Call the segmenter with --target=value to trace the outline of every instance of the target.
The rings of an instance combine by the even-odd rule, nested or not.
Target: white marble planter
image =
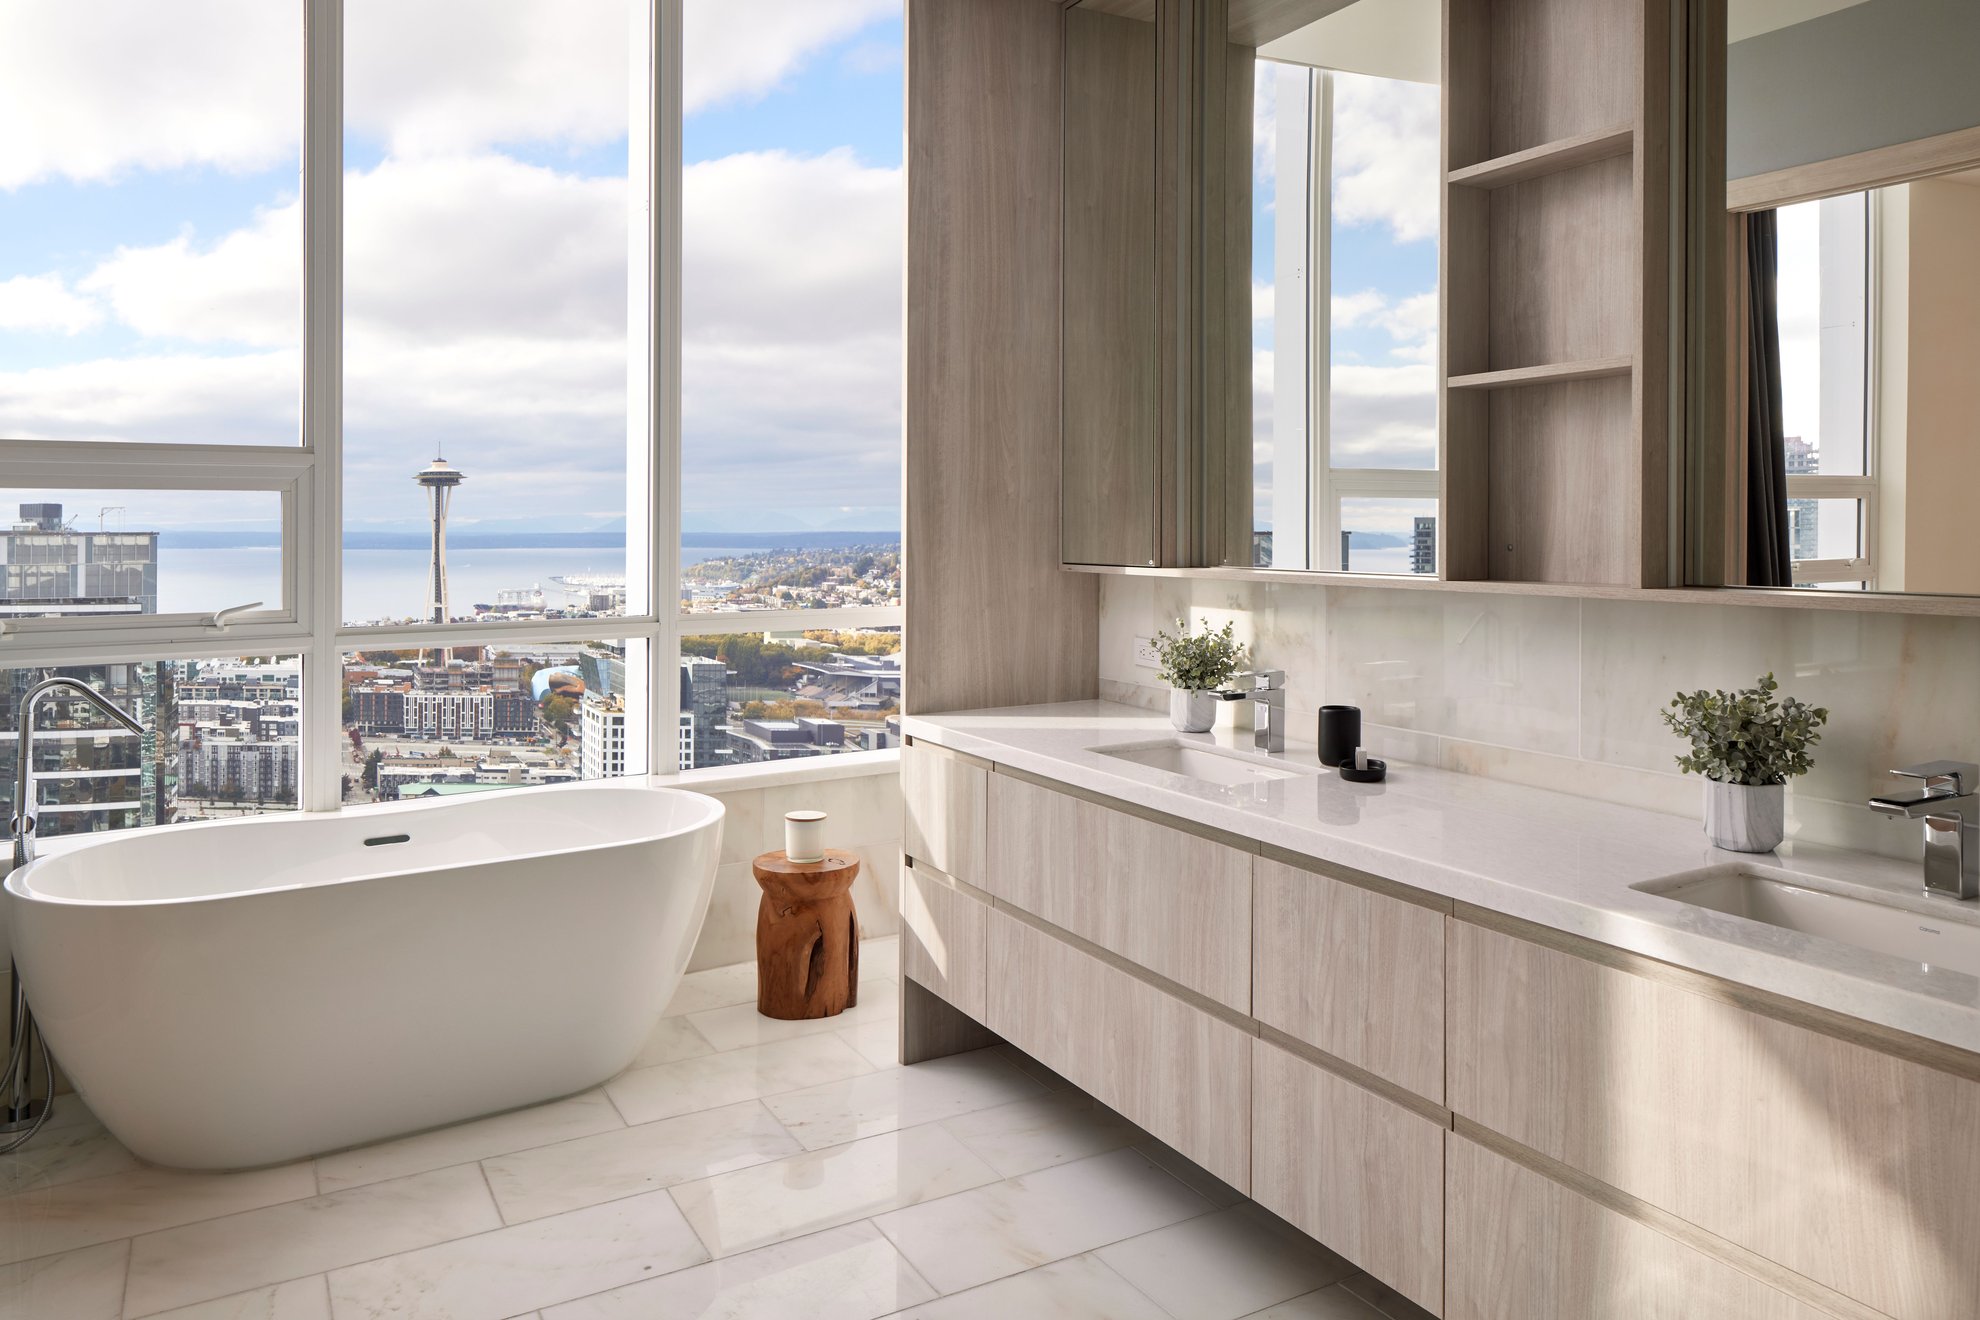
[[[1714,845],[1727,850],[1752,853],[1772,852],[1784,839],[1784,785],[1742,785],[1706,780],[1704,786],[1704,829]]]
[[[1175,730],[1188,733],[1207,732],[1215,726],[1218,698],[1214,692],[1206,690],[1191,690],[1172,688],[1170,702],[1170,717]]]

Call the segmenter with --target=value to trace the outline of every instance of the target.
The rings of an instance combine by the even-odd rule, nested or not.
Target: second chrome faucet
[[[1891,771],[1892,776],[1918,782],[1919,786],[1872,796],[1868,805],[1882,815],[1923,821],[1925,844],[1923,863],[1925,893],[1960,900],[1980,899],[1980,846],[1976,846],[1976,835],[1980,835],[1980,765],[1952,761],[1937,761]]]
[[[1250,685],[1221,691],[1217,694],[1225,700],[1254,702],[1254,744],[1257,748],[1280,753],[1285,749],[1286,696],[1284,671],[1260,670],[1236,675],[1233,680],[1241,683],[1248,680]]]

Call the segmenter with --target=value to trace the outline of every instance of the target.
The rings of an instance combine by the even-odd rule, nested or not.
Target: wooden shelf
[[[1446,180],[1453,185],[1490,190],[1597,161],[1630,154],[1634,144],[1634,130],[1625,125],[1571,137],[1450,171]]]
[[[1451,390],[1487,390],[1625,376],[1633,370],[1634,358],[1621,356],[1451,376],[1446,383]]]

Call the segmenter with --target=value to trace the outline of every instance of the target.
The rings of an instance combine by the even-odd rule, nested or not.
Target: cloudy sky
[[[1329,426],[1333,467],[1430,469],[1436,462],[1437,239],[1439,220],[1439,89],[1434,86],[1349,73],[1334,73],[1333,200],[1331,223]],[[1273,248],[1276,226],[1309,219],[1279,214],[1276,205],[1277,86],[1284,75],[1306,76],[1302,67],[1261,63],[1255,104],[1254,325],[1254,512],[1258,527],[1272,527],[1274,320],[1281,299]],[[1344,510],[1348,529],[1403,534],[1414,516],[1433,511],[1421,501],[1362,501]],[[1369,565],[1384,571],[1408,571],[1405,555]]]
[[[459,528],[573,530],[615,527],[624,516],[629,216],[643,203],[628,190],[628,0],[347,0],[345,378],[347,526],[356,531],[418,527],[423,509],[411,474],[439,449],[469,474],[453,515]],[[0,0],[0,435],[20,437],[287,444],[298,432],[300,6],[265,0],[92,0],[86,6]],[[684,525],[692,531],[899,527],[901,37],[898,0],[687,0],[684,212]],[[153,524],[219,526],[261,511],[155,497]]]

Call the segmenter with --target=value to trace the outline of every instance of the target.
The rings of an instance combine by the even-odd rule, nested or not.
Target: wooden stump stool
[[[753,874],[765,892],[760,904],[756,933],[760,1014],[789,1021],[833,1016],[856,1004],[858,972],[857,916],[849,891],[860,870],[860,860],[850,852],[829,849],[821,862],[792,863],[782,851],[763,854],[753,860]]]

